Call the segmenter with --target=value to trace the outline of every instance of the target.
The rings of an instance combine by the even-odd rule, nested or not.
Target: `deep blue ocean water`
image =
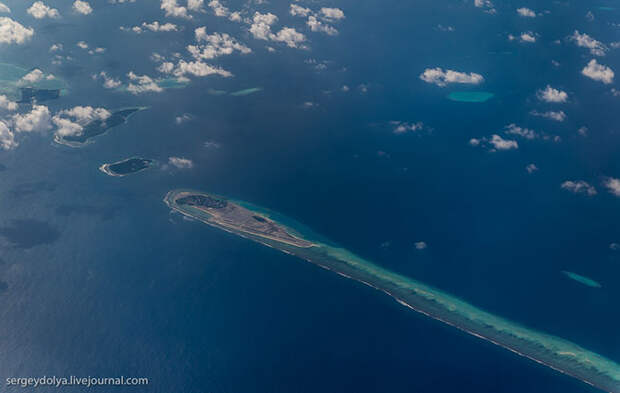
[[[584,384],[411,311],[377,291],[268,248],[169,213],[161,198],[173,187],[201,189],[253,202],[292,217],[357,254],[451,293],[495,314],[570,340],[620,362],[617,301],[620,295],[620,255],[608,246],[620,240],[618,200],[599,185],[604,176],[620,176],[618,112],[610,109],[610,89],[581,77],[578,72],[592,56],[571,44],[552,44],[579,29],[607,42],[617,41],[617,11],[595,11],[595,23],[585,20],[588,4],[529,4],[552,13],[527,22],[508,11],[527,4],[508,2],[493,17],[463,2],[364,3],[346,1],[336,4],[347,13],[338,37],[312,35],[311,51],[293,51],[282,46],[272,55],[259,43],[216,17],[205,17],[211,30],[233,32],[256,52],[251,55],[223,57],[216,62],[236,74],[231,79],[196,79],[187,88],[140,96],[105,91],[90,77],[94,71],[152,73],[151,52],[180,50],[192,38],[193,22],[166,41],[155,35],[131,36],[116,27],[163,17],[157,3],[110,6],[93,2],[98,23],[88,24],[68,15],[60,24],[33,22],[40,35],[26,47],[3,47],[3,61],[46,68],[69,81],[70,95],[46,104],[54,111],[82,104],[115,108],[141,104],[150,107],[81,150],[54,145],[49,136],[31,135],[15,150],[0,153],[0,229],[15,234],[19,248],[0,238],[0,335],[0,377],[53,375],[146,376],[151,380],[147,388],[108,388],[120,392],[509,392],[595,392]],[[497,95],[483,104],[459,103],[444,98],[452,90],[424,84],[417,76],[426,68],[436,66],[474,71],[485,75],[484,89]],[[469,139],[497,133],[510,122],[560,136],[563,142],[521,141],[519,151],[491,153],[468,146]],[[193,159],[192,170],[155,169],[117,180],[98,172],[98,165],[137,155],[165,162],[170,155]],[[534,92],[549,83],[571,92],[567,121],[558,124],[527,114],[539,107]],[[72,66],[52,67],[47,49],[52,43],[82,40],[108,48],[106,57],[77,57]],[[561,191],[561,181],[586,178],[600,189],[595,199]],[[506,34],[532,29],[542,35],[538,43],[528,48],[506,41]],[[390,121],[424,122],[431,129],[418,134],[394,135]],[[567,279],[560,271],[571,270],[600,281],[604,288],[592,289]],[[207,89],[238,90],[261,86],[263,91],[243,97],[212,96]],[[289,3],[272,2],[269,9],[285,18]],[[618,68],[618,50],[609,52],[600,62]],[[307,60],[328,61],[326,70],[317,72]],[[173,117],[192,113],[192,120],[177,126]],[[454,25],[456,33],[437,32],[437,24]],[[541,171],[529,176],[524,167],[534,161]],[[25,7],[8,2],[17,18]],[[587,139],[576,135],[582,125],[590,130]],[[415,250],[415,241],[426,241],[427,250]],[[209,140],[219,143],[219,148],[204,147]]]

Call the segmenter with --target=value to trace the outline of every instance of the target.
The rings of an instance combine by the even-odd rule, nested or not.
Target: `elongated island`
[[[610,393],[620,393],[620,364],[561,338],[528,328],[480,309],[440,290],[405,276],[390,271],[360,257],[321,238],[303,226],[283,216],[252,204],[198,191],[188,190],[172,190],[165,196],[164,201],[172,210],[233,234],[244,237],[306,260],[348,278],[356,280],[388,294],[401,304],[425,315],[450,325],[575,378]]]
[[[134,114],[139,111],[147,109],[146,107],[131,107],[117,110],[112,112],[111,116],[103,120],[99,119],[93,120],[83,126],[82,131],[78,134],[61,136],[56,134],[53,140],[57,143],[72,147],[81,147],[92,141],[92,139],[105,133],[110,129],[119,125],[126,123],[129,118]]]

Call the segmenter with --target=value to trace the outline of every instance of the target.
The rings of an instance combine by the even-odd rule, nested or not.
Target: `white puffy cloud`
[[[604,56],[607,50],[607,48],[604,44],[585,33],[582,34],[578,31],[576,29],[570,39],[575,42],[577,46],[586,48],[590,49],[590,54],[597,56]]]
[[[536,17],[536,13],[532,10],[528,8],[524,7],[520,7],[522,8],[518,8],[517,11],[518,15],[522,16],[523,17],[528,17],[532,18]]]
[[[208,3],[208,5],[213,11],[216,16],[221,17],[226,17],[230,20],[236,22],[241,22],[242,18],[240,13],[236,11],[232,12],[226,7],[218,0],[213,0]]]
[[[27,9],[27,13],[37,19],[42,19],[47,17],[52,18],[56,18],[60,17],[58,10],[50,7],[41,1],[36,1]]]
[[[157,21],[150,22],[152,23],[143,22],[140,26],[126,27],[119,28],[124,31],[130,31],[139,34],[143,33],[145,31],[159,32],[163,32],[178,31],[178,26],[174,24],[169,22],[161,23]]]
[[[93,75],[93,79],[97,80],[95,79],[101,78],[103,81],[103,87],[107,89],[112,89],[120,87],[122,84],[120,80],[112,78],[113,77],[108,76],[106,72],[102,71],[98,74]]]
[[[594,80],[599,81],[605,84],[612,84],[614,77],[614,73],[612,69],[604,65],[599,64],[596,59],[592,59],[582,71],[581,73],[585,76]]]
[[[49,49],[49,52],[55,52],[63,50],[63,44],[59,43],[55,43],[57,44],[52,44]]]
[[[285,43],[288,47],[295,48],[300,47],[300,44],[306,41],[306,37],[301,33],[297,32],[294,28],[284,27],[276,34],[271,34],[271,40]]]
[[[531,114],[535,116],[542,117],[547,119],[556,121],[561,122],[565,120],[567,116],[566,115],[564,111],[548,111],[544,112],[532,111]]]
[[[75,45],[82,49],[88,49],[89,46],[88,45],[85,41],[80,41]]]
[[[186,158],[180,157],[169,157],[169,161],[168,159],[169,164],[179,169],[188,169],[193,167],[194,165],[192,160]]]
[[[495,14],[497,12],[496,11],[493,4],[490,0],[474,0],[474,3],[475,7],[484,9],[487,13],[491,14]]]
[[[11,12],[10,8],[3,3],[0,3],[0,13],[9,13]]]
[[[541,100],[550,103],[565,103],[568,99],[568,95],[566,92],[553,88],[548,84],[545,89],[542,89],[537,92],[537,97]]]
[[[419,131],[424,129],[424,124],[421,122],[417,122],[413,123],[397,121],[393,121],[389,123],[394,127],[392,131],[396,134],[401,134],[409,132],[414,132]]]
[[[338,35],[338,30],[332,26],[327,24],[323,23],[314,16],[310,15],[306,23],[310,29],[314,32],[321,32],[325,33],[329,35]]]
[[[493,134],[490,139],[489,142],[496,150],[507,150],[516,149],[518,148],[518,144],[516,141],[512,140],[503,139],[502,137],[496,134]]]
[[[526,139],[534,139],[538,137],[538,134],[533,130],[526,128],[524,128],[520,127],[513,123],[510,124],[506,126],[505,127],[505,133],[511,135],[516,135],[522,137]]]
[[[224,55],[229,55],[236,51],[245,54],[251,53],[251,49],[242,44],[226,33],[219,33],[207,34],[205,27],[200,27],[195,30],[195,38],[199,45],[188,45],[187,48],[194,58],[198,60],[203,59],[212,59]]]
[[[610,178],[612,177],[608,178],[604,181],[604,185],[608,190],[611,193],[615,196],[620,197],[620,179],[616,178]]]
[[[146,75],[138,75],[131,71],[127,75],[130,81],[127,87],[127,91],[133,94],[140,94],[148,92],[161,92],[164,90],[157,83],[157,82],[150,77]]]
[[[252,23],[249,30],[253,37],[257,39],[265,40],[269,40],[272,34],[271,27],[278,19],[276,15],[270,13],[264,14],[260,13],[256,11],[252,19]]]
[[[505,139],[500,136],[496,134],[492,134],[491,138],[482,137],[484,138],[471,138],[469,142],[470,145],[475,147],[482,146],[488,149],[493,152],[498,151],[503,151],[507,150],[518,149],[518,145],[517,141],[513,140]]]
[[[9,127],[4,121],[0,121],[0,147],[5,150],[9,150],[17,147],[18,144],[15,140],[15,136],[13,132]]]
[[[414,247],[418,250],[423,250],[427,248],[427,243],[423,241],[419,241],[414,243]]]
[[[0,108],[6,110],[13,111],[17,109],[18,108],[18,104],[16,102],[12,101],[5,95],[0,95]]]
[[[574,181],[569,180],[562,183],[561,186],[562,189],[572,192],[576,194],[583,194],[589,196],[593,196],[597,194],[596,189],[588,183],[582,180]]]
[[[294,28],[284,27],[276,34],[272,33],[271,27],[278,19],[276,15],[269,13],[263,14],[256,12],[253,17],[249,31],[256,39],[276,41],[285,43],[289,47],[296,48],[307,39],[305,37],[302,33],[297,32]]]
[[[306,17],[312,13],[312,10],[308,8],[302,7],[296,4],[290,4],[290,6],[289,13],[293,16],[297,16]]]
[[[53,124],[57,127],[56,134],[61,137],[71,135],[80,135],[83,131],[83,127],[89,123],[96,120],[105,120],[111,116],[111,112],[104,108],[94,108],[90,106],[76,106],[76,107],[58,112],[52,119]]]
[[[188,19],[191,19],[192,17],[188,12],[187,8],[178,4],[177,0],[161,0],[161,4],[160,8],[165,11],[165,15],[171,17],[176,17]]]
[[[23,85],[24,84],[31,84],[36,83],[40,81],[44,78],[44,74],[41,70],[37,69],[34,69],[25,75],[20,79],[18,83]]]
[[[204,0],[187,0],[187,8],[192,11],[202,11],[203,9],[204,4]]]
[[[517,37],[511,34],[508,35],[508,39],[511,41],[517,40],[517,39],[522,43],[535,43],[537,39],[537,37],[536,33],[534,33],[530,31],[531,32],[523,32]]]
[[[210,65],[200,61],[192,61],[188,62],[184,60],[180,60],[172,70],[171,73],[178,78],[182,78],[188,75],[200,77],[203,77],[211,75],[218,75],[224,77],[231,77],[232,73],[221,68]]]
[[[15,114],[12,119],[14,126],[15,132],[44,132],[49,130],[52,128],[51,121],[52,118],[48,108],[42,105],[33,105],[32,109],[30,112],[23,114]]]
[[[345,17],[344,13],[341,9],[335,8],[326,8],[324,7],[320,9],[320,12],[322,16],[328,19],[333,19],[337,20],[342,19]]]
[[[444,71],[441,67],[432,68],[428,68],[420,75],[420,79],[428,83],[431,83],[443,87],[450,83],[471,84],[481,84],[484,80],[482,75],[475,73],[466,73],[449,70]]]
[[[539,168],[533,163],[526,165],[526,171],[530,174],[531,174],[539,170]]]
[[[93,10],[89,3],[85,1],[79,0],[75,0],[73,4],[73,10],[78,13],[81,14],[86,15],[91,14]]]
[[[34,34],[34,29],[25,27],[19,23],[8,17],[0,17],[0,43],[11,44],[15,43],[18,44],[22,44],[31,38]]]

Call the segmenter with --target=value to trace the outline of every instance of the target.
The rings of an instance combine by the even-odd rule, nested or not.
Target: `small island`
[[[312,242],[300,238],[291,233],[291,231],[262,214],[250,210],[238,204],[216,196],[204,193],[185,191],[179,191],[168,194],[165,200],[169,207],[183,214],[228,231],[241,235],[245,234],[259,237],[296,247],[305,248],[313,246]]]
[[[112,163],[107,163],[100,166],[99,169],[103,172],[110,176],[121,177],[140,172],[147,169],[153,167],[154,161],[150,159],[143,158],[137,157],[133,157],[127,159]]]
[[[63,144],[72,147],[81,147],[90,142],[91,139],[106,133],[109,129],[125,123],[134,113],[146,109],[146,107],[133,107],[131,108],[126,108],[115,111],[107,119],[103,120],[100,119],[94,120],[84,126],[82,132],[79,134],[62,136],[56,135],[54,139],[56,143]]]

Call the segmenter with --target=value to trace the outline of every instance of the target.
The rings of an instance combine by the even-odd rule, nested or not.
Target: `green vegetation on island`
[[[56,135],[54,140],[58,143],[73,147],[80,147],[89,142],[91,139],[103,134],[112,128],[125,123],[134,113],[147,108],[143,107],[133,107],[131,108],[126,108],[115,111],[107,119],[96,119],[85,125],[81,133],[73,135],[66,135],[64,136]]]
[[[108,163],[104,164],[99,167],[100,170],[108,175],[112,176],[121,177],[140,172],[149,168],[153,166],[154,162],[153,160],[144,158],[137,157],[134,157],[112,163]]]
[[[454,296],[416,280],[391,271],[362,258],[339,246],[324,241],[305,227],[296,228],[293,220],[270,214],[268,210],[247,203],[202,192],[189,190],[172,190],[165,196],[164,201],[173,210],[217,228],[260,243],[303,259],[348,278],[358,281],[384,292],[401,304],[425,315],[507,349],[513,352],[611,393],[620,393],[620,364],[567,340],[526,327],[478,308]]]

